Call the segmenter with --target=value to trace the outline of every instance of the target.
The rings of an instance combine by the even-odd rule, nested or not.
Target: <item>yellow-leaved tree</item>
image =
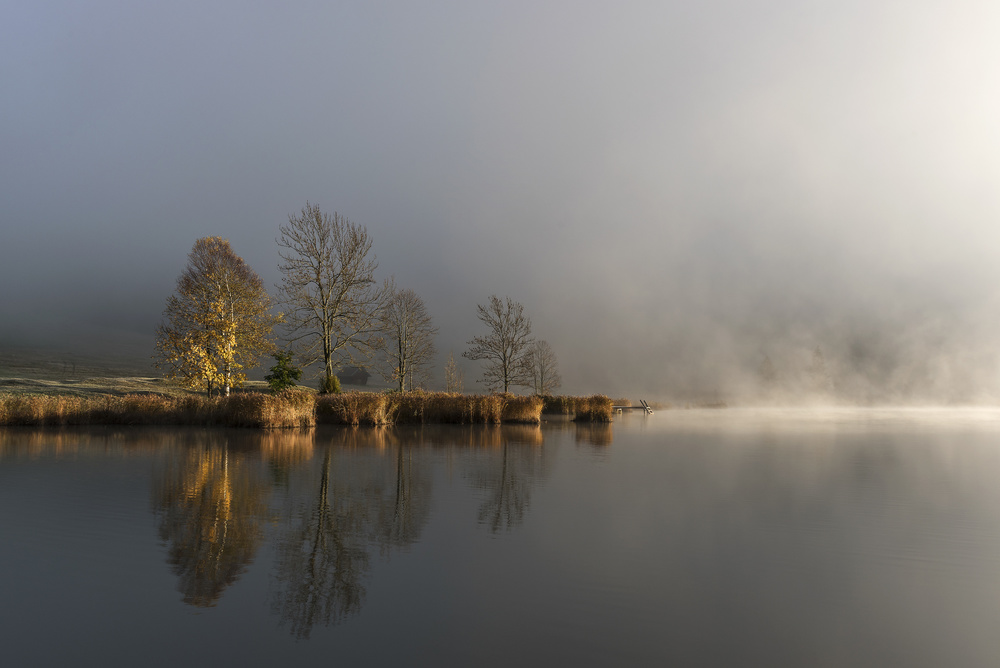
[[[217,236],[197,239],[189,255],[187,267],[178,279],[175,294],[169,297],[163,314],[165,321],[156,329],[156,367],[166,371],[168,377],[178,379],[188,386],[205,390],[210,396],[214,390],[228,395],[232,387],[242,385],[246,378],[244,370],[256,366],[261,357],[273,351],[272,328],[281,318],[271,314],[271,300],[260,278],[232,249],[228,241]]]

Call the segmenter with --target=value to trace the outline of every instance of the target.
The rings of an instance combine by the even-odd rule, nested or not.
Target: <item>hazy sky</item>
[[[566,391],[647,395],[748,391],[766,354],[780,375],[795,376],[819,345],[839,390],[877,399],[896,395],[963,401],[1000,395],[1000,4],[986,1],[534,2],[113,2],[7,2],[0,10],[0,341],[41,343],[72,351],[101,343],[141,356],[151,352],[154,327],[196,237],[223,235],[271,286],[277,282],[276,228],[309,201],[368,227],[383,274],[420,293],[440,328],[438,349],[458,356],[472,336],[482,333],[474,308],[493,293],[518,299],[558,356]],[[479,374],[465,361],[467,385]]]

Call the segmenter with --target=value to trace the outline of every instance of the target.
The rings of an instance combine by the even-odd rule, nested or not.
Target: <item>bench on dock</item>
[[[627,410],[642,410],[646,414],[650,415],[654,412],[645,400],[640,399],[640,405],[636,406],[632,405],[628,406],[612,406],[613,411],[621,413]]]

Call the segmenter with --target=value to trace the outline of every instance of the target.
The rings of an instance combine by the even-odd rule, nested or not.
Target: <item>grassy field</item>
[[[20,348],[0,349],[0,393],[16,395],[34,395],[86,397],[100,395],[124,396],[133,395],[194,396],[199,394],[159,376],[151,361],[140,359],[124,359],[63,353],[40,349]],[[262,381],[249,381],[243,389],[251,391],[267,391],[267,385]]]
[[[15,377],[49,380],[78,379],[88,377],[146,377],[157,375],[151,361],[144,358],[85,355],[39,348],[5,347],[0,346],[0,377],[6,378]]]

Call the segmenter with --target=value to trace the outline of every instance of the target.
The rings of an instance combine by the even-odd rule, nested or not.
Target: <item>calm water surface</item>
[[[654,416],[627,416],[608,427],[550,423],[538,427],[327,430],[290,434],[184,429],[0,430],[0,666],[349,665],[422,665],[991,666],[1000,663],[1000,411],[662,411]]]

